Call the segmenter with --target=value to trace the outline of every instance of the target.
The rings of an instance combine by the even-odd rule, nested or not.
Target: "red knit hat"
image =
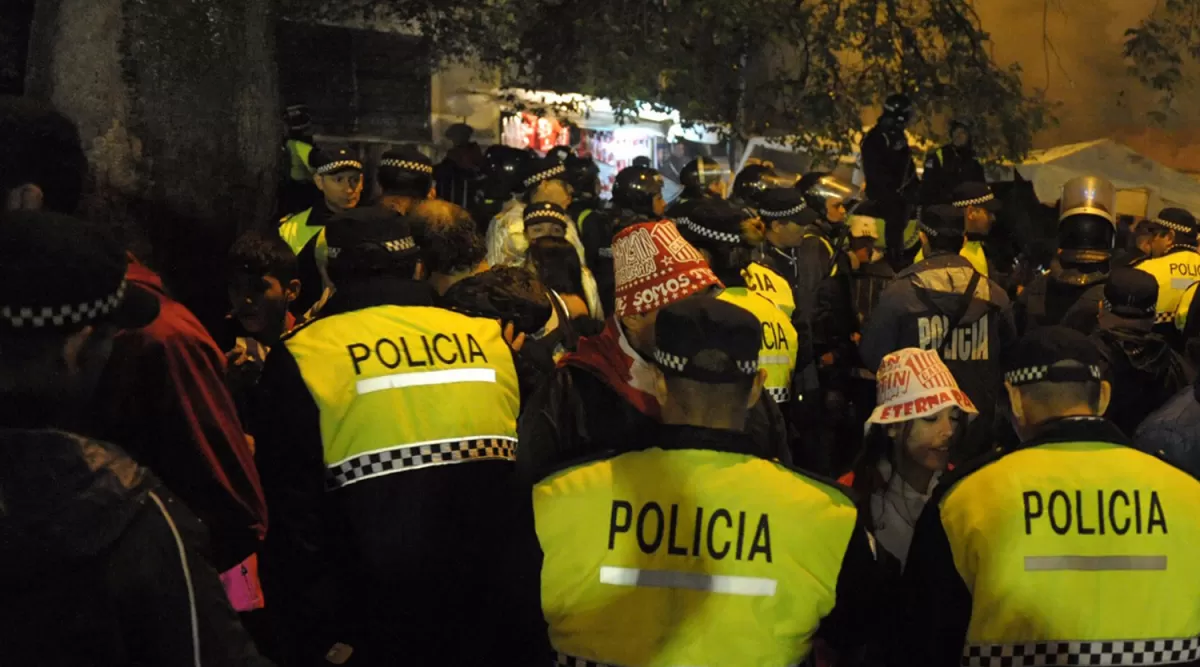
[[[615,279],[615,313],[620,317],[642,314],[656,310],[712,286],[721,284],[702,255],[682,237],[674,224],[668,221],[632,225],[622,230],[614,237],[612,245]]]

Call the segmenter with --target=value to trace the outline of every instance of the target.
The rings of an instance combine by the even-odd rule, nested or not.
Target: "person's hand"
[[[518,352],[522,349],[526,339],[525,333],[516,334],[514,324],[510,322],[503,326],[503,335],[505,340],[514,352]]]
[[[819,360],[822,367],[826,367],[831,366],[835,363],[835,357],[833,352],[827,352],[821,356]]]

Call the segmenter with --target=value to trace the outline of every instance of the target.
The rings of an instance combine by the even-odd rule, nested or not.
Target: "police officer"
[[[735,205],[757,211],[762,202],[762,197],[770,190],[783,187],[782,180],[771,166],[760,164],[752,164],[745,167],[736,175],[730,195],[730,199]]]
[[[512,485],[520,395],[513,357],[497,320],[470,317],[434,307],[433,289],[420,281],[419,251],[406,221],[389,210],[365,209],[341,214],[328,226],[329,271],[338,288],[318,318],[292,332],[272,351],[262,374],[256,457],[273,520],[263,577],[291,635],[283,639],[295,664],[394,664],[535,664],[539,632],[535,597],[523,597],[536,545],[520,539],[521,497]],[[470,628],[470,641],[463,641],[463,628]]]
[[[501,213],[523,189],[521,178],[526,171],[531,158],[527,152],[507,146],[497,144],[488,147],[485,153],[485,175],[483,186],[476,191],[476,200],[469,209],[481,235],[485,235],[492,220]]]
[[[895,350],[910,347],[937,350],[958,383],[979,409],[980,417],[972,422],[962,443],[950,456],[956,461],[966,460],[994,443],[992,431],[1001,379],[1001,360],[1004,350],[1015,342],[1016,335],[1010,301],[1002,287],[978,272],[959,252],[965,239],[965,223],[962,210],[948,205],[924,207],[920,222],[920,235],[926,259],[900,272],[894,282],[885,289],[865,325],[859,350],[867,368],[878,368],[884,357]]]
[[[923,206],[944,203],[952,198],[954,189],[967,182],[983,183],[986,179],[983,168],[975,154],[970,129],[966,122],[955,119],[949,125],[951,142],[937,149],[926,158],[920,191],[920,201]]]
[[[916,204],[919,190],[919,181],[905,130],[915,117],[912,101],[904,94],[892,94],[885,101],[882,114],[877,123],[864,137],[861,147],[864,174],[866,179],[866,196],[879,206],[886,222],[885,237],[889,260],[897,271],[904,262],[904,231],[911,207]]]
[[[685,217],[695,202],[711,198],[724,199],[727,171],[714,159],[704,156],[700,156],[687,163],[682,170],[680,177],[683,188],[681,196],[666,209],[666,216],[671,219]]]
[[[1180,208],[1165,208],[1154,218],[1143,221],[1153,235],[1151,242],[1151,257],[1136,263],[1133,267],[1152,275],[1158,283],[1158,302],[1156,310],[1156,330],[1176,342],[1177,336],[1174,326],[1174,318],[1187,288],[1200,279],[1200,254],[1197,250],[1197,232],[1200,226],[1190,213]]]
[[[280,236],[299,257],[301,284],[315,286],[304,291],[298,299],[292,302],[290,309],[294,315],[301,316],[311,308],[321,295],[321,290],[315,287],[327,282],[323,267],[327,262],[326,245],[321,238],[321,231],[334,215],[357,207],[363,191],[363,164],[356,155],[346,147],[314,150],[309,157],[314,171],[313,181],[322,194],[322,199],[304,211],[284,218],[279,229]]]
[[[1058,231],[1058,256],[1051,261],[1048,272],[1034,278],[1018,297],[1016,308],[1017,324],[1023,334],[1040,327],[1059,324],[1074,328],[1086,334],[1095,330],[1100,303],[1103,299],[1103,284],[1108,278],[1115,235],[1115,191],[1111,183],[1097,176],[1082,176],[1069,181],[1063,186]]]
[[[422,201],[435,198],[434,181],[434,168],[431,160],[417,149],[407,146],[385,152],[380,160],[377,178],[382,190],[378,205],[406,216],[414,207]]]
[[[1023,339],[1006,365],[1005,383],[1021,444],[996,450],[986,458],[945,476],[917,524],[904,576],[898,664],[924,667],[942,665],[1194,665],[1200,657],[1200,618],[1194,610],[1200,594],[1200,578],[1193,567],[1196,535],[1200,535],[1200,482],[1172,465],[1132,447],[1124,434],[1102,417],[1112,392],[1101,378],[1098,352],[1082,333],[1063,327],[1045,327]]]
[[[767,372],[764,390],[777,404],[786,405],[792,398],[792,383],[796,365],[798,346],[797,333],[789,317],[767,297],[748,288],[745,273],[752,261],[753,251],[763,242],[764,226],[761,220],[749,217],[746,211],[722,199],[711,198],[698,201],[691,209],[690,217],[676,219],[676,224],[682,236],[704,255],[714,273],[725,287],[718,298],[749,311],[759,320],[762,333],[762,345],[758,365]]]
[[[992,277],[994,273],[992,264],[987,255],[984,243],[988,238],[995,221],[996,214],[1001,208],[1001,203],[996,198],[989,185],[983,182],[965,182],[954,188],[950,195],[950,204],[963,211],[966,229],[966,239],[960,254],[969,261],[976,270],[986,277]],[[923,253],[918,253],[914,262],[921,262],[924,258]]]
[[[872,540],[861,524],[853,503],[838,487],[794,471],[764,457],[744,431],[749,406],[757,403],[765,378],[757,364],[760,352],[759,322],[747,311],[709,296],[698,296],[669,305],[657,315],[655,361],[663,424],[647,445],[606,455],[545,476],[534,486],[533,501],[538,537],[544,557],[541,580],[542,608],[558,664],[643,666],[654,665],[791,665],[803,662],[819,637],[840,651],[856,651],[875,630],[886,582],[880,575]]]
[[[306,104],[289,105],[284,112],[284,121],[287,127],[286,139],[282,148],[284,154],[281,163],[285,172],[280,186],[279,199],[280,212],[287,214],[302,210],[311,204],[316,194],[313,182],[313,169],[310,160],[314,145],[310,112]]]
[[[753,264],[746,269],[749,288],[766,296],[790,316],[794,316],[797,308],[797,299],[802,296],[794,292],[802,269],[794,251],[804,242],[806,231],[819,217],[815,210],[808,208],[803,193],[791,188],[774,188],[761,196],[760,206],[751,210],[758,214],[765,224],[765,238]],[[817,271],[822,272],[822,267],[816,267]]]
[[[587,217],[594,214],[603,207],[600,197],[600,190],[599,169],[595,162],[592,158],[569,155],[563,163],[565,169],[564,180],[572,187],[572,202],[567,211],[582,232]]]

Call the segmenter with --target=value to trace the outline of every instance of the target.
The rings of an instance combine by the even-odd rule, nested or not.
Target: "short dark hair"
[[[62,213],[74,213],[78,207],[88,170],[88,165],[76,126],[64,115],[49,107],[24,98],[0,96],[0,150],[0,194],[27,183],[39,186],[43,192],[45,208]]]
[[[565,239],[556,237],[542,237],[530,242],[528,257],[533,263],[538,278],[545,287],[561,294],[569,294],[583,296],[582,264],[575,246]]]
[[[425,268],[428,273],[453,274],[473,269],[485,260],[487,253],[486,245],[470,213],[458,205],[440,200],[427,200],[421,202],[409,212],[409,216],[420,247]]]
[[[965,236],[960,233],[952,233],[943,231],[935,235],[931,234],[926,234],[930,248],[935,251],[951,253],[956,253],[962,250],[965,240]]]
[[[433,185],[433,175],[420,173],[409,170],[387,167],[379,167],[377,178],[384,195],[399,196],[406,196],[416,198],[425,198]]]
[[[249,231],[238,238],[230,249],[227,259],[227,270],[229,274],[241,273],[274,278],[284,285],[299,277],[298,259],[289,246],[276,234],[257,231]]]
[[[541,330],[551,318],[553,308],[545,288],[533,274],[521,267],[495,267],[489,270],[458,282],[447,291],[441,302],[441,306],[469,315],[500,320],[503,324],[512,323],[516,333],[532,334]]]

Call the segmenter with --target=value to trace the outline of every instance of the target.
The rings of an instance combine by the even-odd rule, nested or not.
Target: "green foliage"
[[[1158,108],[1149,112],[1150,119],[1163,124],[1176,113],[1173,107],[1177,95],[1190,84],[1184,70],[1190,65],[1194,67],[1200,60],[1200,0],[1166,0],[1157,6],[1152,14],[1125,33],[1124,54],[1132,74],[1158,94]]]
[[[979,148],[992,157],[1020,157],[1030,148],[1033,133],[1053,120],[1045,100],[1023,92],[1019,68],[1000,68],[990,56],[987,36],[968,0],[480,0],[339,0],[336,12],[415,25],[429,38],[436,58],[457,58],[469,53],[502,69],[508,86],[556,90],[610,98],[617,113],[630,113],[639,103],[675,107],[686,121],[713,125],[740,139],[758,135],[788,136],[795,143],[820,150],[843,151],[857,143],[864,111],[893,92],[905,91],[914,99],[929,136],[934,121],[954,116],[971,121]],[[314,0],[283,0],[294,8]]]

